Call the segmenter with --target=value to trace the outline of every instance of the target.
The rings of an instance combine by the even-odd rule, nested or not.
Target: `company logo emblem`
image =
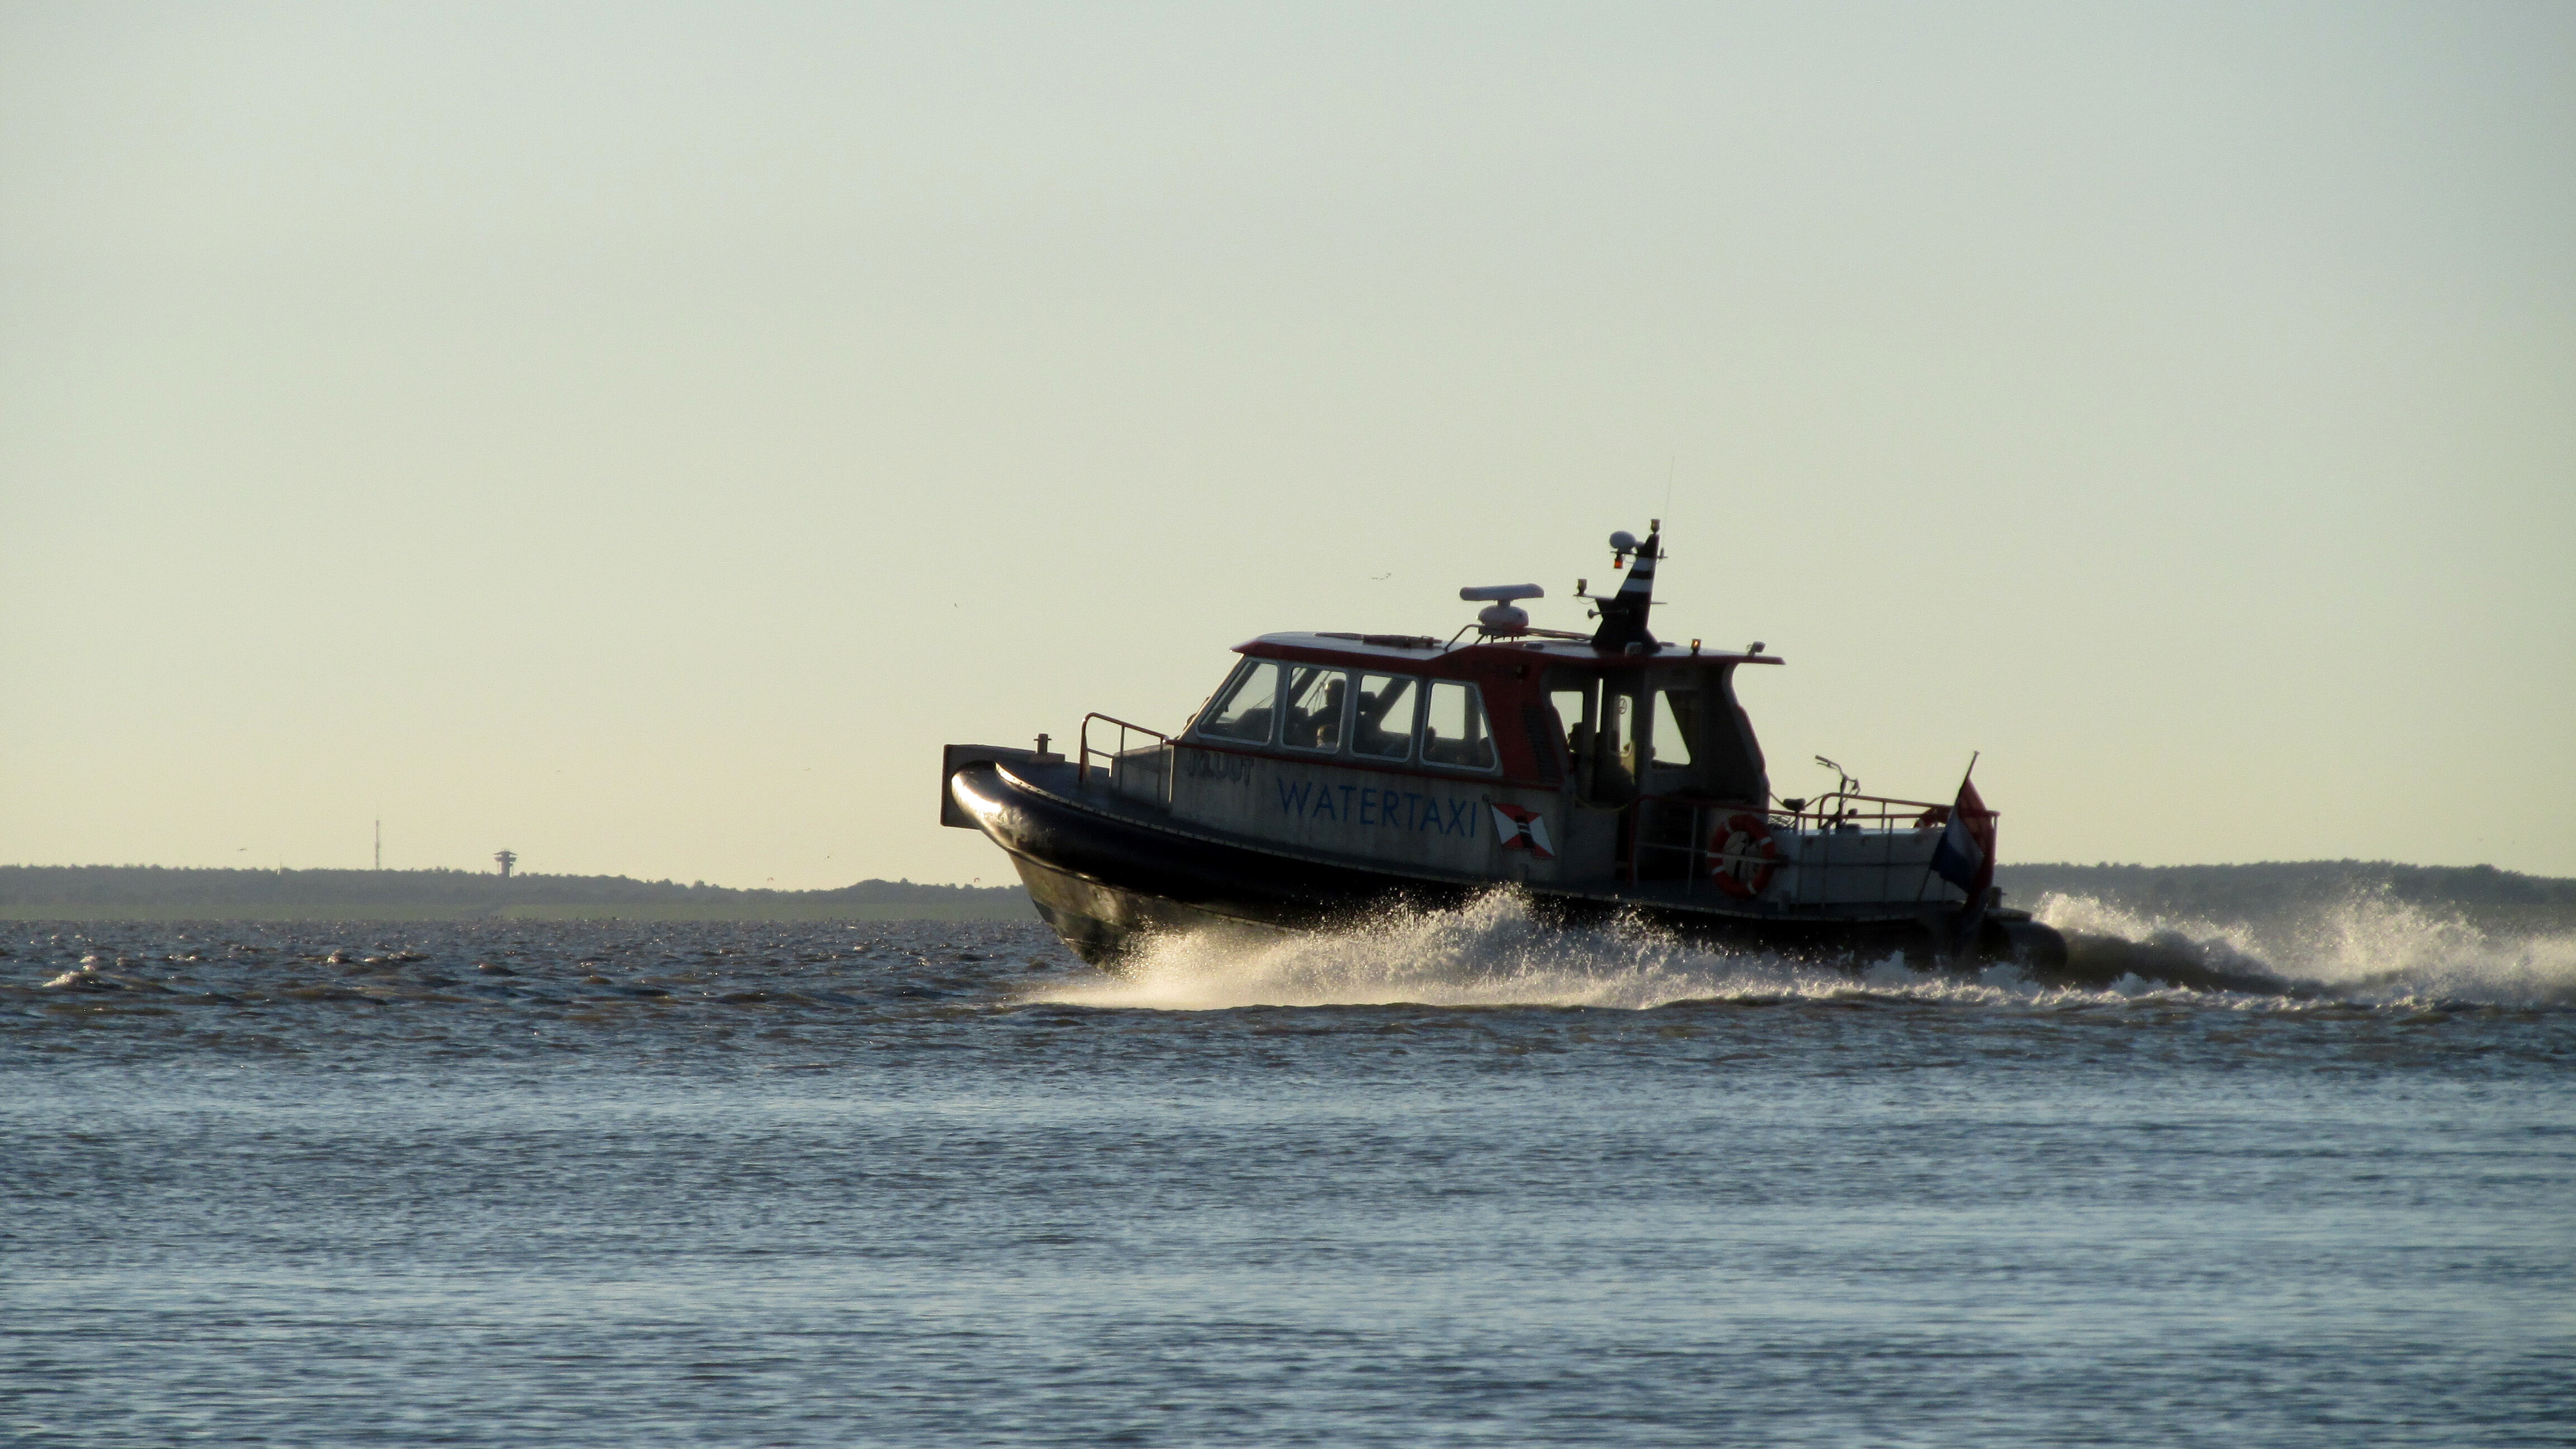
[[[1555,858],[1544,818],[1537,812],[1522,806],[1498,803],[1491,806],[1496,819],[1496,832],[1502,848],[1527,850],[1541,860]]]

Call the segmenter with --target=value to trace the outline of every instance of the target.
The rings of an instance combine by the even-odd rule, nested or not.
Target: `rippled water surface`
[[[2427,935],[2322,951],[2304,995],[2038,991],[2002,972],[1951,982],[1885,967],[1851,978],[1613,936],[1550,936],[1496,904],[1248,954],[1175,942],[1122,981],[1082,968],[1036,925],[183,927],[9,926],[0,944],[0,1442],[390,1444],[2566,1444],[2576,1435],[2576,1009],[2568,943]]]

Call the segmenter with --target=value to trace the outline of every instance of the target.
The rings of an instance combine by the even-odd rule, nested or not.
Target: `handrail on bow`
[[[1149,736],[1161,745],[1166,755],[1156,793],[1158,802],[1168,806],[1170,800],[1171,774],[1168,757],[1173,741],[1171,736],[1160,731],[1096,711],[1085,714],[1078,735],[1078,779],[1087,785],[1092,779],[1092,759],[1096,754],[1104,760],[1103,770],[1113,789],[1117,785],[1120,762],[1127,756],[1129,733]],[[1088,743],[1088,730],[1094,720],[1119,729],[1117,744],[1109,751],[1096,750]]]

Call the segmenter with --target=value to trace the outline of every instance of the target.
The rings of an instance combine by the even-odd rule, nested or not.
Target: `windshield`
[[[1267,661],[1249,660],[1244,662],[1216,697],[1201,719],[1197,732],[1200,736],[1252,743],[1267,743],[1271,740],[1279,667]]]

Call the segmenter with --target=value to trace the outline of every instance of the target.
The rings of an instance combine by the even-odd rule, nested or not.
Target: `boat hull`
[[[1497,888],[1521,892],[1534,916],[1564,926],[1603,926],[1630,921],[1723,949],[1757,950],[1818,963],[1880,961],[1897,954],[1925,967],[2016,959],[2043,970],[2064,963],[2064,946],[2055,933],[2016,912],[1994,912],[1961,942],[1955,909],[1936,909],[1909,917],[1868,919],[1756,916],[1605,891],[1596,893],[1433,877],[1305,857],[1096,809],[987,761],[956,770],[947,784],[954,804],[1011,856],[1041,917],[1085,960],[1113,970],[1157,934],[1219,933],[1257,942],[1290,933],[1350,926],[1386,912],[1454,907]]]

